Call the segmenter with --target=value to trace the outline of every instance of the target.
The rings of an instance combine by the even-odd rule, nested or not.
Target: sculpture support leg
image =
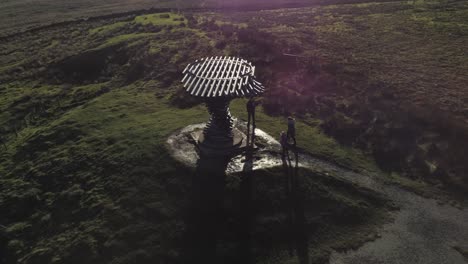
[[[206,104],[211,117],[206,127],[204,132],[206,138],[232,138],[233,134],[232,130],[233,128],[233,123],[234,123],[229,110],[229,104],[232,99],[223,99],[217,98],[215,99],[207,99]]]
[[[211,116],[210,119],[202,133],[197,138],[198,146],[202,154],[207,155],[213,155],[217,156],[222,155],[232,155],[239,152],[242,148],[245,135],[239,130],[234,127],[234,122],[231,116],[229,109],[230,98],[218,98],[214,99],[206,99],[206,105]]]

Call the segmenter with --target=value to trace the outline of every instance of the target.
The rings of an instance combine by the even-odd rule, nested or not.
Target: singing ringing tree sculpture
[[[184,87],[189,94],[196,97],[203,98],[211,117],[203,131],[198,137],[198,143],[201,150],[209,153],[224,154],[228,154],[240,146],[244,138],[243,133],[234,127],[233,120],[229,110],[229,104],[232,99],[236,98],[258,96],[264,92],[264,88],[262,84],[255,79],[255,67],[249,62],[240,58],[230,57],[210,57],[200,59],[188,65],[183,72],[184,76],[182,80]]]

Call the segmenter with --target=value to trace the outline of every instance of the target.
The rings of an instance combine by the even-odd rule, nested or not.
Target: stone
[[[220,156],[231,156],[239,153],[245,149],[247,140],[247,136],[235,127],[232,131],[232,136],[220,136],[215,138],[211,137],[206,137],[204,132],[200,131],[190,134],[195,138],[193,138],[195,143],[199,150],[202,155],[213,156],[211,155]]]

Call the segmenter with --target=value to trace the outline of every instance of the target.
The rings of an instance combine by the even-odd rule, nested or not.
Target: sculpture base
[[[196,144],[199,150],[201,155],[210,156],[232,156],[238,154],[245,149],[247,141],[246,135],[235,127],[232,131],[232,136],[215,136],[205,137],[204,131],[195,131],[191,133],[192,138]]]
[[[213,156],[201,156],[202,152],[209,155],[211,154],[217,157],[227,157],[231,160],[226,169],[226,173],[229,174],[245,171],[246,167],[252,166],[253,170],[277,167],[282,165],[281,154],[281,146],[275,139],[260,129],[255,129],[255,144],[253,150],[254,155],[252,164],[248,164],[246,157],[246,151],[249,147],[246,147],[247,139],[243,139],[241,145],[235,148],[222,149],[219,154],[218,150],[213,151],[213,149],[200,147],[199,136],[203,134],[206,123],[192,124],[175,132],[167,138],[167,147],[173,158],[188,167],[195,169],[199,161],[205,157],[209,159]],[[234,131],[238,130],[242,131],[246,131],[246,123],[242,121],[237,121]],[[235,146],[234,142],[232,145]]]

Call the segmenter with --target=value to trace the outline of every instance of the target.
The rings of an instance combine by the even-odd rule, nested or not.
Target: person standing
[[[254,131],[256,127],[255,120],[255,109],[258,104],[259,103],[254,100],[254,97],[250,97],[250,98],[247,103],[246,106],[248,114],[247,135],[248,133],[249,135],[250,127],[250,123],[252,122],[253,131],[252,134],[254,134]]]
[[[291,137],[292,138],[294,142],[294,146],[296,146],[296,136],[295,119],[293,117],[289,116],[288,119],[288,124],[287,137],[288,141]]]

